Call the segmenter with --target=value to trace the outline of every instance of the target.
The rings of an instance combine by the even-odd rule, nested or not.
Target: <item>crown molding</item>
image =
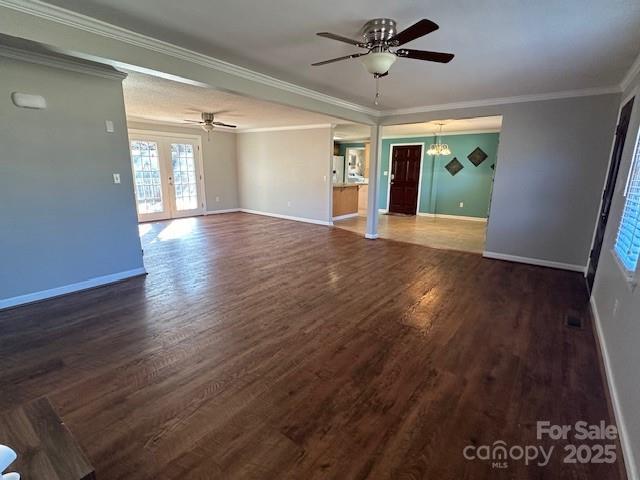
[[[0,7],[5,7],[64,25],[184,60],[229,74],[345,109],[379,118],[387,116],[423,113],[447,110],[503,105],[507,104],[619,93],[627,88],[636,74],[640,73],[640,55],[634,62],[620,84],[614,86],[573,90],[471,101],[387,110],[378,110],[324,94],[320,92],[293,84],[252,70],[157,39],[144,35],[38,0],[0,0]]]
[[[353,144],[366,143],[370,143],[370,137],[361,137],[359,138],[334,140],[334,143],[341,144]]]
[[[621,82],[620,89],[624,92],[630,87],[631,83],[636,76],[636,75],[640,74],[640,53],[634,61]]]
[[[615,86],[573,90],[538,94],[486,99],[482,100],[458,102],[444,104],[405,108],[382,111],[382,116],[403,115],[439,111],[492,106],[539,101],[602,95],[621,92],[621,86]]]
[[[374,109],[324,94],[320,92],[293,84],[252,70],[157,39],[110,24],[106,22],[37,0],[0,0],[0,6],[5,7],[64,25],[167,55],[220,71],[232,75],[286,91],[339,107],[377,117],[381,113]]]
[[[160,127],[164,126],[165,127],[175,128],[179,130],[184,129],[190,131],[195,130],[204,134],[208,133],[201,129],[201,124],[193,123],[186,123],[171,121],[148,119],[141,117],[127,115],[127,123],[148,126]],[[228,133],[233,134],[237,133],[238,129],[226,127],[216,126],[210,133]],[[144,128],[143,128],[140,130],[149,130]]]
[[[329,128],[333,125],[328,123],[326,124],[318,124],[302,125],[271,127],[258,128],[254,128],[238,129],[234,131],[237,133],[245,133],[268,132],[280,131],[299,130],[305,130],[323,128]]]
[[[91,62],[87,62],[73,57],[63,56],[54,53],[38,52],[10,46],[0,43],[0,57],[8,58],[65,70],[121,81],[128,75],[109,66],[103,66]]]
[[[436,134],[432,132],[392,135],[394,134],[384,135],[380,137],[382,140],[405,139],[417,138],[436,137],[434,136],[442,137],[462,135],[488,134],[491,133],[501,133],[500,129],[495,128],[491,129],[461,130],[440,133]],[[334,142],[340,144],[361,143],[370,143],[370,137],[365,138],[361,137],[354,139],[345,139],[337,140]]]
[[[384,139],[400,139],[413,138],[436,137],[440,138],[449,136],[466,135],[486,134],[493,133],[500,133],[501,129],[493,128],[491,129],[482,129],[463,131],[465,130],[459,130],[455,131],[438,133],[430,132],[412,134],[392,135],[394,134],[384,135],[380,138]]]
[[[244,133],[271,132],[278,131],[301,130],[305,130],[323,128],[330,128],[332,125],[328,123],[324,124],[296,125],[287,126],[269,127],[245,128],[234,128],[217,127],[211,132],[220,133],[227,133],[231,134]],[[145,119],[141,117],[131,116],[127,116],[127,122],[135,125],[130,130],[148,130],[140,127],[149,126],[159,127],[163,126],[172,128],[201,131],[200,125],[196,124],[189,124],[167,121]]]

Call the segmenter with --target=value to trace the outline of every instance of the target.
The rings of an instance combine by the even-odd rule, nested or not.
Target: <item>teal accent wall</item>
[[[357,148],[361,147],[364,148],[365,144],[366,143],[339,143],[339,155],[342,156],[346,156],[346,149],[349,148]]]
[[[388,175],[381,175],[379,197],[381,209],[386,209],[390,166],[390,149],[392,144],[425,143],[425,153],[422,170],[419,204],[418,212],[486,218],[488,215],[494,171],[490,166],[496,164],[499,139],[499,133],[485,133],[480,134],[442,135],[442,143],[448,143],[452,155],[436,157],[426,155],[426,150],[435,140],[434,136],[388,139],[382,139],[381,170]],[[480,147],[489,157],[477,168],[466,158],[476,147]],[[455,157],[465,166],[457,175],[453,176],[443,167]],[[464,207],[459,207],[460,202],[464,202]]]

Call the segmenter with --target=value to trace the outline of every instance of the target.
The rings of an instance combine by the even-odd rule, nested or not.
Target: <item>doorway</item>
[[[484,252],[494,176],[498,168],[498,154],[502,116],[494,116],[457,119],[443,119],[420,123],[383,126],[379,149],[379,181],[378,202],[379,206],[378,237],[430,247],[472,252],[480,254]],[[362,215],[350,218],[334,216],[334,226],[364,235],[366,231],[366,221]],[[339,154],[350,151],[350,147],[358,147],[350,137],[348,146],[337,150]],[[436,145],[448,146],[434,154]],[[359,137],[360,141],[370,141],[368,137]]]
[[[592,291],[599,260],[611,207],[625,142],[631,115],[634,101],[632,97],[623,107],[620,112],[619,120],[615,132],[615,141],[612,153],[611,161],[602,200],[601,209],[596,229],[593,247],[590,253],[589,262],[586,278],[588,290]]]
[[[200,138],[196,137],[169,136],[131,133],[130,138],[130,149],[137,211],[139,222],[155,221],[203,214],[205,205],[204,195]]]
[[[418,204],[424,144],[391,145],[391,160],[389,190],[389,213],[394,213],[408,215],[416,215],[418,210]]]

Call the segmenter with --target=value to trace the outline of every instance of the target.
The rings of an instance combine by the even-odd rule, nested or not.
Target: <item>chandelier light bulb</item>
[[[436,156],[444,155],[451,155],[451,151],[448,144],[443,144],[440,142],[442,133],[442,128],[444,124],[440,122],[440,132],[438,136],[437,132],[435,135],[436,139],[435,143],[431,144],[426,154],[431,156],[438,155]]]

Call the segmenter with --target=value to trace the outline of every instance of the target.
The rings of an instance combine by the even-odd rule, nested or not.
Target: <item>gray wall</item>
[[[443,119],[503,114],[503,118],[485,251],[582,267],[586,265],[610,149],[613,129],[620,96],[613,94],[596,96],[551,100],[388,117],[383,120],[383,124],[404,123]]]
[[[241,208],[270,213],[304,218],[324,222],[331,222],[330,202],[331,184],[329,175],[333,141],[331,127],[322,128],[244,133],[237,133],[238,176]]]
[[[214,131],[209,136],[199,128],[188,128],[136,122],[129,122],[129,129],[144,130],[180,134],[199,135],[201,138],[207,211],[234,209],[239,208],[236,154],[236,134],[222,131]]]
[[[601,340],[605,347],[609,363],[609,381],[613,384],[619,415],[623,421],[630,450],[627,454],[634,457],[628,459],[633,466],[637,479],[640,472],[640,416],[637,409],[640,404],[640,326],[640,289],[634,288],[628,283],[616,262],[612,252],[624,204],[624,189],[630,169],[635,143],[640,127],[640,98],[637,93],[640,86],[639,76],[623,95],[623,104],[633,92],[636,96],[633,111],[626,141],[615,193],[597,273],[592,300],[597,311],[600,321]],[[640,274],[636,273],[636,278],[640,281]]]
[[[134,202],[122,87],[119,81],[6,59],[0,59],[0,216],[2,223],[0,242],[0,300],[84,281],[97,277],[137,269],[143,266]],[[12,104],[10,94],[15,91],[40,94],[46,97],[49,107],[45,110],[18,109]],[[114,121],[115,133],[105,133],[106,119]],[[121,175],[121,184],[113,184],[113,172]]]

